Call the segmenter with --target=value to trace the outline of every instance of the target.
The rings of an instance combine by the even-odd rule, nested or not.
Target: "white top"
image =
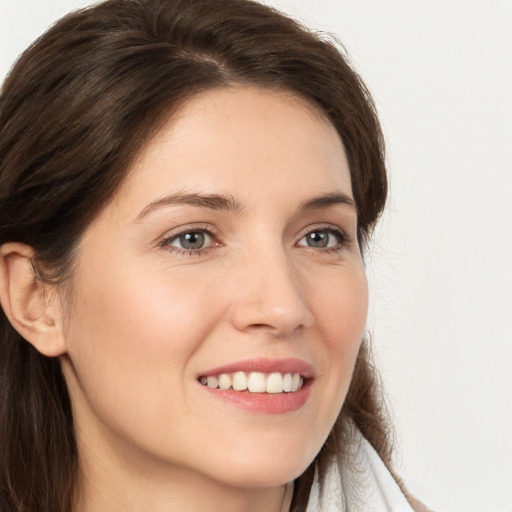
[[[312,488],[306,512],[341,512],[345,510],[352,512],[414,512],[395,480],[369,442],[358,432],[353,454],[356,462],[357,471],[342,469],[342,478],[337,465],[332,465],[326,476],[322,497],[319,496],[319,486],[316,477]],[[344,498],[341,491],[343,480]]]

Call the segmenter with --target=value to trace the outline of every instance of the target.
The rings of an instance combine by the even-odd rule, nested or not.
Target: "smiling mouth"
[[[201,376],[198,381],[203,385],[211,389],[219,389],[225,391],[229,390],[252,393],[268,393],[272,394],[285,393],[292,393],[301,389],[306,379],[300,373],[288,373],[274,372],[270,373],[256,372],[245,372],[239,371],[231,373],[222,373],[217,375]]]

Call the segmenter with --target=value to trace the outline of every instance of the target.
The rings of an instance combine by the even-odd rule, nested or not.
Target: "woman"
[[[1,511],[202,510],[413,510],[389,471],[391,454],[388,430],[364,334],[367,306],[367,288],[363,259],[364,245],[386,202],[386,178],[380,129],[368,91],[334,46],[266,6],[247,0],[110,0],[61,19],[21,57],[4,84],[0,101],[0,295],[2,307],[0,363]]]

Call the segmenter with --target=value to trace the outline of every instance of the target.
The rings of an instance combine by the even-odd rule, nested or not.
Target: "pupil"
[[[183,248],[188,249],[200,249],[204,244],[204,234],[199,232],[193,232],[182,235],[180,241]]]
[[[309,245],[313,247],[320,247],[322,248],[327,246],[328,242],[328,237],[327,233],[323,232],[313,232],[309,234],[308,241]]]

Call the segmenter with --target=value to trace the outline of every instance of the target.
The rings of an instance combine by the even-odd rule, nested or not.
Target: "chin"
[[[216,478],[218,478],[218,471],[222,472],[224,482],[229,485],[240,488],[272,488],[281,486],[299,477],[312,462],[316,454],[306,456],[296,447],[287,454],[279,456],[269,448],[265,449],[260,448],[259,453],[240,453],[228,455],[216,469]]]
[[[304,472],[307,466],[298,468],[285,467],[277,468],[275,466],[266,468],[248,469],[240,472],[234,471],[227,472],[222,479],[226,485],[238,488],[256,489],[269,488],[275,488],[286,484],[294,480]]]

